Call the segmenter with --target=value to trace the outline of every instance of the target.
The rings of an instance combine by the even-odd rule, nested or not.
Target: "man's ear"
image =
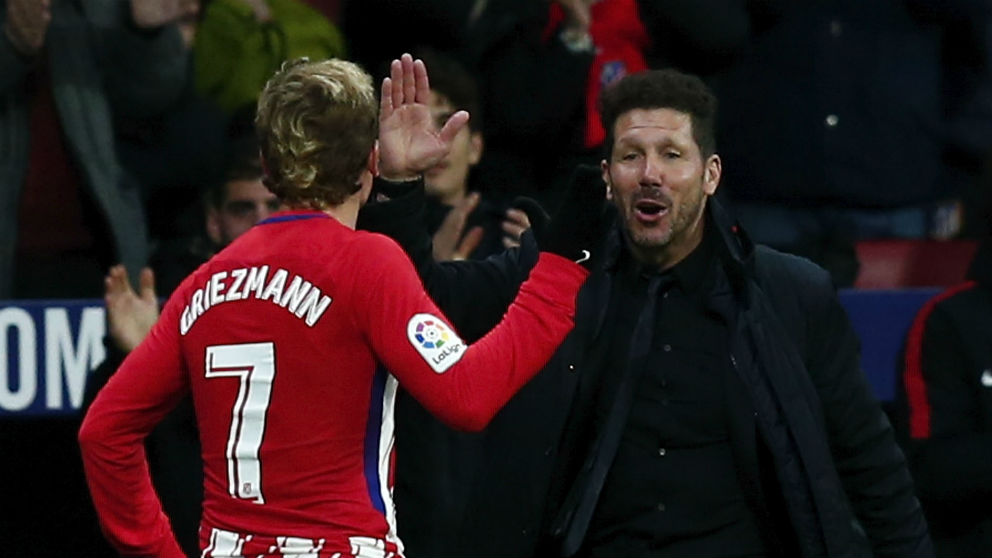
[[[606,198],[609,202],[613,200],[612,188],[612,184],[609,169],[609,165],[606,159],[601,161],[602,178],[606,185]]]
[[[469,163],[472,167],[480,161],[484,148],[484,140],[481,132],[470,132],[470,146]]]
[[[718,155],[712,154],[706,161],[704,169],[703,184],[703,192],[710,196],[714,195],[718,187],[722,173],[722,161]]]
[[[211,204],[207,204],[206,212],[205,227],[208,238],[216,245],[220,246],[222,242],[220,219],[220,210]]]
[[[359,192],[360,204],[363,205],[367,202],[371,194],[374,177],[379,176],[379,145],[377,140],[369,154],[366,165],[366,169],[360,174],[358,181],[360,187]]]
[[[374,178],[380,175],[379,167],[379,142],[376,140],[369,155],[366,166]]]

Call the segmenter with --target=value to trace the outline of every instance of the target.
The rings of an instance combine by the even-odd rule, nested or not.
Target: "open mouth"
[[[641,199],[636,202],[634,206],[635,212],[638,218],[643,221],[652,222],[660,219],[668,212],[668,206],[660,201],[649,199]]]

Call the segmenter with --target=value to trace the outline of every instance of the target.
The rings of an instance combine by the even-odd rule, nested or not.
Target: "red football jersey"
[[[149,336],[125,361],[91,406],[79,435],[88,479],[105,534],[123,555],[182,556],[149,478],[142,442],[150,429],[191,390],[200,432],[204,465],[204,502],[200,533],[204,556],[352,555],[385,556],[403,553],[395,529],[389,477],[393,444],[393,404],[398,381],[430,410],[452,426],[480,430],[502,406],[548,359],[572,326],[575,296],[587,271],[561,257],[544,253],[500,326],[469,349],[427,296],[408,258],[394,242],[384,236],[352,230],[319,211],[284,212],[254,227],[187,278],[170,299]]]

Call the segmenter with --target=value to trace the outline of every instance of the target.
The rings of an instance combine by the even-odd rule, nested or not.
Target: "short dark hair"
[[[614,127],[618,118],[629,110],[666,108],[689,114],[691,122],[693,137],[704,158],[716,153],[716,140],[715,135],[717,107],[717,98],[700,78],[671,69],[661,69],[641,72],[626,76],[603,91],[599,100],[600,119],[606,133],[604,147],[607,159],[611,156],[614,140]]]
[[[456,110],[467,110],[471,116],[469,127],[474,132],[482,131],[483,120],[482,116],[477,83],[473,75],[454,57],[430,47],[418,47],[413,53],[415,57],[423,60],[429,75],[430,89],[446,98]]]

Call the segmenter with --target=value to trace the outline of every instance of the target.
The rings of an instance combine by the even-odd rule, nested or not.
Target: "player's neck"
[[[357,218],[361,203],[357,197],[353,196],[347,199],[341,204],[324,209],[324,212],[344,225],[352,229],[356,229]]]

